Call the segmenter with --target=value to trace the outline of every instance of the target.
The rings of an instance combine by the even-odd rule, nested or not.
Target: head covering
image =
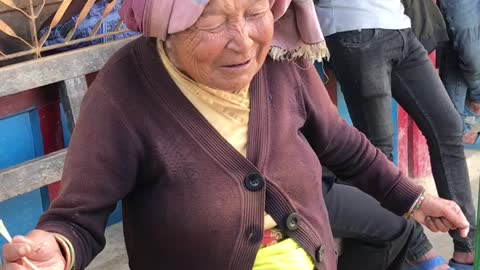
[[[316,16],[314,4],[312,0],[269,0],[275,21],[274,30],[274,35],[269,55],[275,60],[292,60],[302,58],[312,61],[321,61],[323,57],[328,57],[328,52],[318,20]],[[209,0],[124,0],[120,13],[128,28],[134,31],[142,32],[146,37],[156,37],[165,42],[167,35],[183,31],[194,25],[202,13]]]

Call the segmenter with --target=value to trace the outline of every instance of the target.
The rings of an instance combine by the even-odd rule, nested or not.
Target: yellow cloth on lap
[[[314,264],[309,256],[291,237],[276,244],[262,248],[258,251],[253,268],[252,270],[293,270],[291,269],[300,270],[310,270],[314,269]]]

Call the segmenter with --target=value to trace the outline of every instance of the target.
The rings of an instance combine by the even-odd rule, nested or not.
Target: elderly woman
[[[326,48],[317,21],[312,1],[268,0],[133,0],[124,2],[122,13],[129,27],[151,38],[139,38],[118,52],[103,69],[86,95],[65,163],[61,194],[38,222],[37,229],[25,237],[18,237],[4,248],[7,270],[21,269],[24,256],[43,270],[84,269],[105,244],[104,233],[107,218],[118,200],[123,200],[124,230],[131,269],[337,269],[337,256],[322,193],[321,163],[379,201],[384,208],[424,223],[433,230],[459,229],[466,236],[469,224],[455,203],[424,194],[422,188],[409,181],[362,135],[339,118],[311,62],[326,56]],[[266,237],[263,229],[272,227],[284,236],[281,242],[259,249]],[[277,267],[265,266],[271,260]]]

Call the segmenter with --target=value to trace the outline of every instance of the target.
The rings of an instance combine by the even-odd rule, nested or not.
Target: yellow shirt
[[[223,137],[239,152],[245,157],[248,137],[248,128],[250,109],[249,86],[237,92],[230,92],[214,89],[204,85],[199,84],[188,77],[176,68],[167,56],[162,43],[159,39],[157,47],[161,60],[169,74],[180,90],[194,106],[219,133]],[[262,248],[258,251],[253,270],[289,270],[293,269],[300,270],[313,270],[314,266],[310,257],[298,244],[291,239],[286,239],[276,244]],[[269,215],[265,215],[265,229],[269,229],[277,225]]]
[[[214,89],[204,85],[195,82],[178,70],[168,58],[164,50],[161,42],[159,42],[158,50],[163,63],[169,74],[181,91],[194,106],[219,133],[223,137],[239,152],[246,157],[246,150],[248,134],[247,135],[250,110],[249,86],[235,93]]]

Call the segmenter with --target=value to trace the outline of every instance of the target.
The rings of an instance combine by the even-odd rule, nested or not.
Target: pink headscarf
[[[291,60],[299,58],[303,58],[311,61],[321,61],[323,57],[328,57],[328,52],[315,11],[313,0],[269,0],[275,21],[275,28],[274,35],[269,55],[276,60]],[[134,31],[142,32],[146,37],[156,37],[165,41],[168,35],[186,30],[193,25],[201,15],[209,0],[124,0],[120,13],[128,28]]]

